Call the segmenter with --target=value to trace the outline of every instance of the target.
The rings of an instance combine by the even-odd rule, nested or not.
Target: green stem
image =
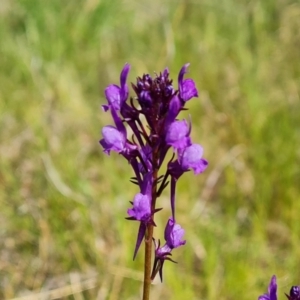
[[[143,300],[149,300],[150,298],[151,278],[151,262],[152,246],[153,226],[154,225],[149,225],[147,229],[147,236],[145,240],[145,256],[144,273],[144,277],[143,296]]]

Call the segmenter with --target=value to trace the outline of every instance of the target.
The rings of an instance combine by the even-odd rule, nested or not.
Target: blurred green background
[[[300,1],[259,0],[139,1],[79,0],[75,1],[53,0],[0,0],[0,295],[0,299],[140,299],[142,274],[143,248],[135,262],[131,261],[139,223],[125,221],[127,207],[138,189],[128,182],[132,172],[126,161],[114,153],[107,158],[98,144],[101,127],[111,123],[110,116],[101,111],[100,105],[105,103],[104,88],[111,83],[119,84],[119,74],[126,61],[132,65],[129,82],[144,73],[158,72],[168,66],[176,86],[178,72],[183,64],[191,62],[189,77],[194,78],[201,95],[187,104],[193,120],[193,141],[203,145],[210,164],[206,172],[196,177],[190,172],[180,180],[177,193],[177,220],[186,230],[187,244],[172,253],[178,264],[166,263],[164,270],[164,282],[153,285],[152,299],[253,299],[265,292],[273,273],[278,276],[279,298],[284,299],[291,286],[300,283],[300,79]],[[164,224],[170,214],[167,190],[158,204],[166,208],[157,215],[156,237],[162,239]]]

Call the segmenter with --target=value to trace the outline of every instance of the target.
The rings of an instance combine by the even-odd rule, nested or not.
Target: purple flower
[[[178,159],[174,161],[168,162],[168,172],[171,176],[171,194],[170,198],[171,208],[173,218],[175,218],[175,199],[176,185],[178,180],[182,175],[183,173],[193,169],[195,175],[204,172],[208,165],[208,162],[202,158],[203,149],[200,145],[196,144],[192,144],[184,149],[178,149]]]
[[[114,151],[123,155],[127,159],[129,160],[137,155],[137,146],[127,141],[127,134],[126,129],[122,121],[115,111],[114,107],[111,107],[111,113],[115,123],[116,127],[110,125],[103,127],[102,132],[103,138],[99,142],[102,146],[104,148],[104,152],[109,155],[110,151]]]
[[[185,102],[189,100],[194,97],[198,97],[198,92],[195,85],[194,81],[191,79],[183,79],[185,73],[187,73],[187,69],[189,65],[189,63],[188,63],[184,65],[180,71],[178,78],[178,81],[180,98]]]
[[[175,223],[175,221],[172,216],[170,219],[169,217],[169,219],[165,229],[164,237],[166,242],[164,246],[156,248],[156,257],[164,258],[166,256],[164,255],[169,255],[173,249],[177,248],[183,245],[185,245],[186,241],[181,239],[183,236],[185,232],[179,224]]]
[[[124,150],[126,142],[126,135],[122,132],[118,130],[118,129],[110,125],[108,126],[103,127],[102,131],[103,139],[100,140],[100,144],[103,146],[104,150],[105,153],[109,155],[110,151],[114,151],[118,153],[122,152]]]
[[[166,242],[166,244],[171,250],[185,244],[186,243],[185,239],[184,241],[181,240],[185,232],[179,224],[176,224],[174,219],[170,217],[166,226],[164,235]]]
[[[169,162],[168,167],[168,171],[171,176],[177,180],[178,180],[183,173],[188,171],[192,169],[196,175],[203,172],[207,168],[208,164],[206,160],[202,158],[203,152],[203,147],[197,144],[193,144],[183,149],[179,149],[178,152],[178,159],[172,162]]]
[[[185,245],[186,241],[181,239],[185,232],[180,225],[175,223],[175,220],[171,217],[168,221],[167,225],[166,225],[164,237],[166,242],[164,246],[160,247],[160,240],[157,245],[154,239],[155,247],[155,258],[151,277],[153,280],[156,275],[158,271],[162,282],[162,271],[165,260],[168,260],[174,262],[169,256],[172,256],[171,251],[176,248],[181,247],[179,246]]]
[[[202,158],[203,152],[203,147],[197,144],[191,144],[193,145],[189,146],[182,150],[178,151],[178,160],[180,165],[182,169],[186,171],[193,168],[194,174],[198,174],[203,172],[207,167],[208,166],[208,162],[204,159]]]
[[[114,151],[118,153],[123,155],[129,161],[137,156],[137,146],[127,142],[126,135],[126,131],[124,126],[124,130],[122,129],[117,129],[116,127],[108,125],[108,126],[103,127],[102,132],[103,138],[99,142],[102,146],[104,150],[103,150],[106,154],[110,155],[110,151]]]
[[[136,220],[141,221],[147,221],[149,218],[151,214],[151,206],[150,208],[151,197],[148,195],[147,194],[145,195],[141,193],[139,193],[134,197],[133,204],[133,208],[129,209],[128,210],[128,215]]]
[[[258,300],[277,300],[277,288],[276,277],[277,276],[273,275],[270,282],[268,289],[268,293],[260,296],[259,295]]]
[[[189,63],[183,66],[180,71],[178,77],[178,87],[179,95],[173,93],[173,96],[170,102],[165,124],[166,128],[174,121],[179,113],[183,108],[185,103],[189,100],[194,97],[198,97],[198,92],[195,85],[194,81],[191,79],[183,79],[189,65]]]
[[[152,219],[152,215],[162,209],[155,209],[153,213],[151,210],[152,192],[152,172],[145,174],[144,179],[141,185],[141,192],[136,195],[132,203],[133,207],[127,210],[128,216],[129,214],[128,220],[133,220],[140,221],[140,225],[133,259],[135,259],[137,253],[141,243],[145,235],[146,229],[148,224],[155,224]]]
[[[152,173],[150,172],[146,174],[145,175],[141,184],[141,192],[137,194],[134,198],[133,202],[131,202],[133,206],[133,208],[128,209],[127,213],[130,217],[127,219],[133,220],[142,221],[147,223],[151,214],[151,208],[152,192],[151,187],[152,189]]]
[[[167,131],[166,134],[166,143],[171,146],[175,149],[181,149],[185,148],[192,143],[189,136],[190,132],[190,127],[185,119],[181,121],[175,121],[169,126]]]
[[[142,183],[142,188],[141,193],[136,194],[132,203],[133,207],[127,210],[128,216],[129,214],[128,220],[133,220],[140,221],[140,223],[134,254],[133,259],[135,259],[137,253],[143,239],[144,238],[148,223],[151,223],[151,199],[152,201],[151,192],[152,180],[151,173],[146,174],[143,182]]]
[[[300,300],[300,286],[292,286],[290,290],[290,295],[285,294],[289,300]]]
[[[128,87],[126,83],[127,77],[130,69],[130,65],[129,64],[125,64],[120,76],[120,87],[114,84],[109,85],[105,90],[106,100],[107,98],[108,104],[109,105],[104,105],[102,106],[104,110],[105,111],[106,111],[111,107],[113,107],[116,111],[120,110],[124,102],[127,100],[128,96]]]

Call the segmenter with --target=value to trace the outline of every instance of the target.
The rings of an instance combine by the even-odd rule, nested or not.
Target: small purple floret
[[[185,232],[179,224],[176,224],[174,219],[173,218],[169,218],[167,225],[166,225],[164,237],[165,237],[166,243],[170,248],[171,249],[173,249],[185,244],[186,243],[185,239],[184,241],[181,240]]]
[[[197,144],[191,144],[193,145],[187,147],[182,151],[179,154],[179,162],[183,170],[186,170],[193,169],[193,170],[195,174],[199,174],[203,172],[207,167],[208,166],[208,162],[204,159],[202,158],[203,152],[203,147]]]
[[[108,105],[103,105],[102,107],[104,111],[108,111],[110,107],[113,107],[116,111],[120,110],[124,102],[127,100],[128,96],[128,87],[126,83],[127,77],[130,69],[130,65],[129,64],[125,64],[120,76],[120,87],[114,84],[108,86],[105,90],[105,95],[108,102]]]
[[[183,236],[185,232],[180,225],[175,223],[175,220],[171,217],[169,219],[165,229],[164,237],[166,242],[164,246],[156,248],[156,257],[160,258],[165,259],[165,256],[170,254],[172,250],[179,247],[183,245],[185,245],[186,241],[181,239]]]
[[[189,100],[194,97],[198,97],[198,92],[195,85],[194,81],[191,79],[183,79],[185,73],[187,73],[187,69],[189,65],[190,64],[185,64],[180,71],[178,78],[179,92],[181,99],[185,102]]]
[[[165,240],[166,242],[164,246],[160,247],[160,240],[157,245],[155,241],[155,257],[152,274],[152,279],[154,278],[157,273],[159,273],[162,282],[162,273],[164,262],[167,260],[174,262],[170,257],[172,255],[171,252],[174,249],[179,247],[183,245],[185,245],[186,241],[181,239],[183,236],[185,232],[179,224],[176,224],[175,220],[171,217],[169,219],[165,229]]]
[[[147,226],[149,224],[156,225],[152,219],[153,214],[161,209],[156,209],[153,211],[151,211],[152,191],[152,172],[144,174],[144,178],[140,185],[141,185],[141,192],[136,195],[132,203],[133,207],[127,210],[128,216],[129,214],[128,220],[132,220],[139,221],[140,225],[133,259],[135,259],[138,250],[143,239],[144,238]]]
[[[300,286],[292,286],[290,290],[290,294],[289,295],[285,294],[289,300],[300,300]]]
[[[276,277],[277,276],[273,275],[270,282],[268,289],[268,293],[260,296],[259,295],[258,300],[277,300],[277,288]]]
[[[140,193],[138,193],[134,198],[133,204],[133,208],[128,209],[128,215],[136,220],[141,221],[147,221],[151,214],[150,204],[151,200],[151,199],[148,195],[144,195]]]
[[[191,141],[189,136],[190,130],[189,126],[185,119],[181,121],[175,121],[170,125],[166,134],[166,143],[171,146],[175,149],[182,149],[186,147],[191,144]]]
[[[107,126],[103,127],[102,131],[103,139],[100,140],[100,144],[103,146],[104,150],[105,153],[109,155],[110,151],[114,151],[118,153],[122,152],[124,150],[126,139],[123,134],[114,127],[109,125],[110,126]]]

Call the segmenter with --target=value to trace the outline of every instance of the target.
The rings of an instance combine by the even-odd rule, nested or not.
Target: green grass
[[[101,126],[111,122],[108,114],[103,113],[99,106],[106,102],[102,92],[109,83],[118,83],[120,71],[126,61],[131,64],[130,81],[146,72],[160,71],[168,65],[175,82],[179,70],[184,63],[191,62],[189,75],[194,78],[201,93],[200,98],[187,103],[193,122],[193,140],[203,145],[210,164],[208,170],[198,177],[186,173],[179,183],[177,197],[178,221],[186,230],[187,245],[174,252],[173,257],[179,264],[166,264],[163,284],[153,286],[152,299],[255,299],[265,291],[272,275],[277,273],[281,300],[292,285],[299,284],[300,244],[300,167],[300,1],[235,1],[231,0],[171,1],[120,1],[2,0],[0,6],[0,241],[0,299],[8,299],[55,289],[58,296],[48,299],[140,299],[143,257],[141,249],[136,261],[131,261],[138,225],[123,219],[137,188],[129,183],[131,171],[127,163],[115,154],[106,157],[98,144]],[[157,237],[162,238],[164,222],[169,215],[167,195],[163,194],[160,204],[166,208],[157,217]]]

